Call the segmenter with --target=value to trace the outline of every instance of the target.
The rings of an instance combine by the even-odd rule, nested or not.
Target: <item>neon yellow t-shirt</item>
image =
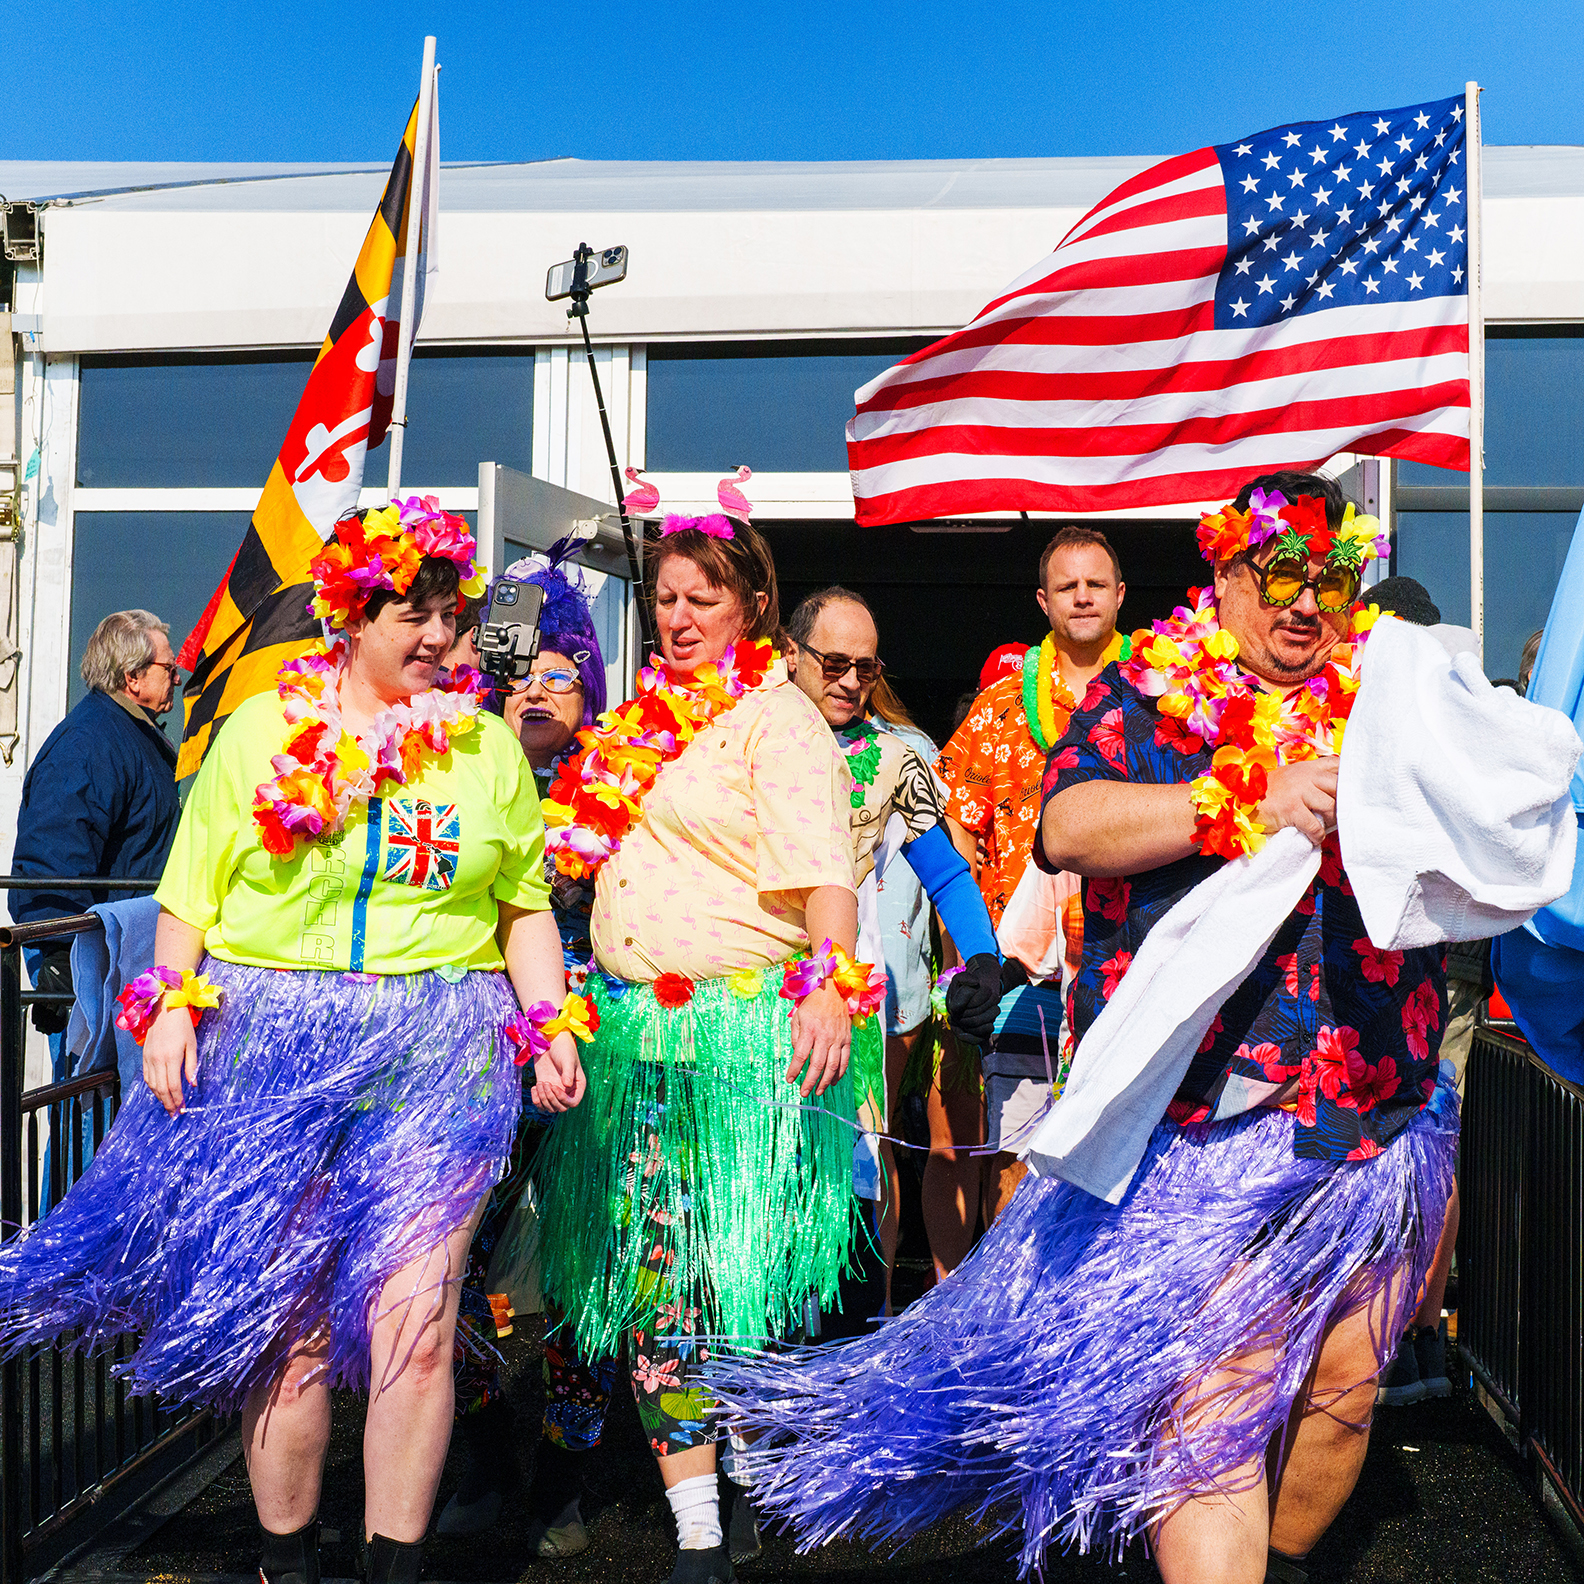
[[[281,701],[273,691],[245,701],[226,721],[195,779],[156,897],[162,907],[204,933],[206,950],[227,962],[273,968],[408,973],[446,968],[500,970],[504,966],[496,938],[498,902],[535,912],[549,907],[542,820],[531,767],[509,727],[484,712],[443,756],[425,753],[419,775],[409,785],[382,784],[389,794],[351,807],[342,830],[326,838],[300,841],[290,858],[271,857],[250,814],[257,785],[271,777],[270,759],[281,750],[286,728]]]

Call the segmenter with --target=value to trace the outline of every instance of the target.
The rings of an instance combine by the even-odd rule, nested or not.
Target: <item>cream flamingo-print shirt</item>
[[[643,805],[642,820],[598,873],[591,927],[596,959],[602,970],[633,982],[648,982],[671,970],[699,980],[782,963],[808,945],[802,910],[808,891],[825,885],[854,890],[850,813],[850,783],[842,751],[813,703],[789,679],[779,658],[762,684],[699,733],[678,758],[662,768]]]

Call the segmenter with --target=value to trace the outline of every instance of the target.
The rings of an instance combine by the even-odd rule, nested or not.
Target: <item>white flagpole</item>
[[[1469,500],[1470,512],[1470,621],[1482,665],[1484,661],[1483,454],[1485,377],[1482,295],[1482,189],[1479,84],[1469,81],[1465,90],[1465,132],[1468,233],[1468,313],[1469,319],[1470,447]]]
[[[429,172],[428,147],[432,97],[434,92],[436,36],[425,36],[415,138],[409,186],[401,308],[402,323],[398,326],[396,371],[390,427],[390,451],[388,469],[388,499],[394,499],[400,490],[405,435],[407,390],[412,347],[415,338],[405,331],[417,309],[417,277],[421,230],[427,208],[427,187]]]

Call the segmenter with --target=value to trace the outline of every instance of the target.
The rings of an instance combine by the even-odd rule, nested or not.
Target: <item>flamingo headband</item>
[[[661,539],[686,530],[697,531],[707,536],[727,540],[735,538],[733,518],[747,526],[753,507],[738,486],[752,477],[751,469],[744,465],[737,467],[734,476],[718,481],[717,496],[721,509],[718,513],[692,517],[669,513],[664,518],[660,532]],[[643,481],[641,471],[629,466],[625,471],[629,480],[638,486],[623,499],[623,506],[629,516],[651,516],[658,511],[660,500],[659,491],[654,485]]]

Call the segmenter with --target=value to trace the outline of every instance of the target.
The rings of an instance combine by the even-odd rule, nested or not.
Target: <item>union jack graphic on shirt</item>
[[[429,890],[446,890],[452,885],[460,847],[460,823],[457,804],[433,805],[424,802],[392,799],[387,802],[387,848],[382,878]]]

